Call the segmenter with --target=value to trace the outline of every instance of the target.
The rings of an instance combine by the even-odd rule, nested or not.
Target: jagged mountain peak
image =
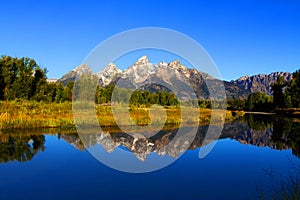
[[[109,63],[104,69],[103,71],[112,69],[116,69],[117,67],[115,63]]]
[[[170,67],[172,67],[172,68],[181,66],[180,60],[175,60],[168,63],[169,68]]]
[[[98,73],[99,74],[108,73],[112,72],[116,72],[119,73],[123,71],[119,69],[116,65],[117,64],[111,63],[109,63],[103,70]]]
[[[106,86],[110,84],[116,76],[122,72],[123,71],[118,68],[117,68],[116,64],[112,63],[110,63],[103,69],[104,70],[100,72],[96,75],[99,77],[99,82],[101,86]]]
[[[149,60],[147,55],[145,55],[141,57],[133,64],[136,65],[144,65],[149,64]]]
[[[93,73],[92,71],[87,64],[82,64],[78,66],[64,75],[63,77],[58,80],[56,81],[58,82],[62,82],[65,86],[68,82],[72,81],[75,81],[76,79],[77,78],[83,74],[92,73]]]
[[[78,66],[72,70],[74,72],[81,75],[82,74],[89,72],[93,72],[92,71],[87,64],[82,64]]]
[[[173,68],[171,69],[182,71],[187,70],[187,68],[179,62],[181,61],[179,60],[173,60],[175,61],[171,61],[168,65],[168,67]]]

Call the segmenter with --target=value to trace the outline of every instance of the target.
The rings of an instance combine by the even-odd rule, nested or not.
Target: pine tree
[[[274,106],[277,108],[284,108],[284,97],[283,90],[284,86],[283,81],[283,77],[281,76],[279,77],[278,77],[276,82],[275,83],[271,85],[273,93],[273,99],[274,97],[273,103],[274,101]]]

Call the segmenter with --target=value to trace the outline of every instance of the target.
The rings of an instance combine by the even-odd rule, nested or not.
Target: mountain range
[[[151,64],[147,56],[142,56],[131,66],[124,70],[119,69],[114,63],[111,63],[106,66],[103,71],[96,73],[99,79],[99,84],[104,87],[112,83],[117,83],[119,87],[123,87],[135,89],[139,88],[145,90],[150,90],[151,92],[162,91],[169,91],[169,88],[175,88],[176,91],[179,91],[179,95],[184,99],[185,91],[189,90],[188,85],[190,85],[195,92],[198,98],[205,99],[211,98],[206,82],[210,84],[215,96],[221,95],[223,94],[218,94],[217,86],[223,82],[227,98],[235,99],[238,98],[247,98],[248,95],[255,92],[262,92],[272,96],[271,85],[279,76],[283,76],[284,80],[288,81],[292,79],[292,74],[287,72],[276,72],[269,74],[260,74],[252,76],[244,76],[238,79],[229,82],[216,79],[208,74],[200,71],[194,68],[190,69],[180,63],[180,60],[175,60],[169,63],[163,62],[156,64]],[[85,64],[83,64],[70,71],[58,80],[65,84],[70,81],[73,81],[81,75],[85,73],[93,73],[89,67]]]

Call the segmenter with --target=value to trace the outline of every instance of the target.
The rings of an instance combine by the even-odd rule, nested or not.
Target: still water
[[[186,152],[170,165],[160,170],[148,173],[134,174],[117,171],[106,166],[91,156],[74,130],[50,130],[12,131],[7,130],[0,132],[0,199],[257,199],[265,193],[264,197],[269,198],[279,193],[283,186],[290,188],[292,180],[299,180],[300,172],[300,119],[279,118],[263,115],[248,115],[244,118],[225,124],[222,134],[211,152],[202,160],[198,156],[203,140],[207,126],[201,126],[192,144]],[[120,148],[131,152],[139,162],[145,162],[150,155],[159,153],[159,148],[170,141],[176,134],[176,128],[170,127],[145,141],[145,145],[136,145],[132,136],[121,133],[115,128],[108,129],[101,133],[96,133],[88,136],[88,148],[92,148],[97,145],[109,152],[113,152]],[[177,156],[177,151],[164,152],[172,157]],[[109,145],[103,138],[107,137],[111,138]],[[150,142],[154,144],[150,149],[145,147]]]

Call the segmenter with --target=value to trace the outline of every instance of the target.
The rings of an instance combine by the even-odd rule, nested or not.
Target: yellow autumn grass
[[[0,104],[0,129],[19,128],[25,129],[32,128],[43,128],[66,127],[75,127],[72,108],[72,102],[56,103],[49,103],[29,101],[2,101]],[[212,110],[200,108],[201,109],[194,108],[169,106],[171,107],[160,107],[159,112],[165,112],[165,116],[160,113],[156,115],[150,112],[157,112],[151,107],[133,107],[129,108],[130,117],[128,118],[123,106],[116,112],[119,120],[119,125],[126,125],[126,126],[135,124],[140,125],[157,124],[162,123],[166,125],[176,125],[185,124],[189,125],[194,124],[206,124],[210,122]],[[115,126],[117,125],[113,114],[111,106],[97,105],[95,107],[98,122],[102,127],[111,126]],[[232,113],[232,111],[214,110],[216,116],[220,118],[219,120],[224,120],[229,121],[243,114],[243,112]],[[226,113],[226,118],[224,114],[224,113]]]

